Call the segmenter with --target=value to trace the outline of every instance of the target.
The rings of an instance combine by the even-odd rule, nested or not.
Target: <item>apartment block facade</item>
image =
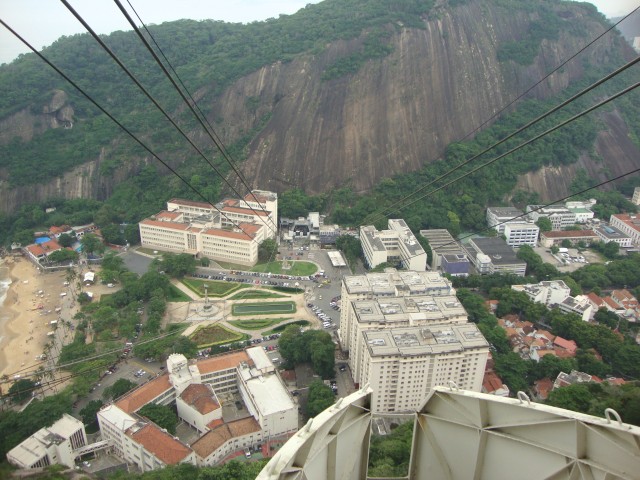
[[[631,243],[636,246],[640,246],[640,216],[633,214],[615,214],[610,217],[610,225],[615,228],[616,228],[626,235],[631,238]]]
[[[519,247],[523,245],[528,245],[534,247],[537,245],[538,237],[540,230],[534,223],[527,223],[523,222],[521,223],[511,223],[504,225],[504,234],[507,244],[511,247]]]

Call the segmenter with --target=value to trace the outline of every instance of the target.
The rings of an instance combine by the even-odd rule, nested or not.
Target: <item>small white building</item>
[[[87,438],[83,422],[67,414],[63,414],[61,418],[49,427],[42,428],[7,453],[7,459],[11,464],[23,469],[42,468],[50,465],[61,464],[71,468],[75,466],[76,451],[87,445]]]
[[[533,223],[523,222],[521,223],[509,223],[504,226],[504,234],[507,244],[512,247],[518,247],[524,245],[535,247],[537,244],[540,228]]]
[[[388,230],[379,231],[372,225],[360,227],[360,240],[367,265],[372,268],[386,262],[397,264],[408,270],[425,271],[427,267],[427,257],[426,253],[403,219],[388,219]]]

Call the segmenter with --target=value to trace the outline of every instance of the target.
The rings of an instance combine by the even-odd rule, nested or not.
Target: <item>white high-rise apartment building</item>
[[[458,388],[480,392],[490,346],[475,324],[468,323],[459,325],[443,325],[419,326],[362,331],[363,340],[361,344],[363,369],[358,379],[358,383],[370,386],[373,391],[371,408],[372,412],[378,413],[414,411],[422,406],[434,387],[448,385],[453,381]]]
[[[475,325],[468,323],[467,313],[456,297],[455,292],[448,280],[435,272],[396,271],[390,268],[387,272],[345,277],[342,286],[342,304],[340,329],[339,333],[342,349],[349,352],[349,363],[354,381],[361,386],[368,384],[375,390],[373,411],[381,413],[407,411],[420,405],[434,386],[453,381],[465,388],[480,391],[488,351],[488,344]]]

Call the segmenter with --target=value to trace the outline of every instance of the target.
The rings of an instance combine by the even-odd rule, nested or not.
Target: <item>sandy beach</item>
[[[45,274],[39,273],[31,262],[23,258],[6,258],[3,265],[9,269],[11,282],[3,306],[3,320],[0,326],[0,376],[5,375],[12,377],[21,371],[32,370],[43,362],[37,357],[42,354],[44,347],[51,338],[46,334],[54,329],[50,322],[58,319],[59,315],[56,310],[66,298],[59,295],[68,290],[64,285],[65,271]]]

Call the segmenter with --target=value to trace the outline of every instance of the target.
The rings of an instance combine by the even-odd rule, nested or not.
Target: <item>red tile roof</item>
[[[541,236],[548,238],[561,238],[584,237],[597,237],[596,233],[592,230],[571,230],[567,231],[551,231],[541,232]]]
[[[139,223],[143,225],[155,226],[167,229],[174,230],[179,230],[183,231],[189,229],[189,224],[167,221],[161,221],[149,219],[144,219]]]
[[[538,398],[545,400],[548,396],[549,392],[552,390],[554,382],[548,378],[544,378],[534,382],[534,390],[536,391]]]
[[[191,453],[191,449],[160,429],[156,426],[152,424],[148,424],[134,432],[130,428],[127,432],[128,435],[163,462],[167,465],[177,464]]]
[[[488,393],[492,393],[503,387],[503,383],[502,381],[495,372],[486,372],[484,376],[483,383],[483,389]]]
[[[193,449],[201,458],[205,459],[211,455],[225,443],[233,438],[239,437],[261,431],[259,424],[253,417],[248,417],[243,419],[237,420],[220,425],[205,434],[192,444]]]
[[[170,200],[169,199],[168,203],[172,203],[180,205],[196,207],[212,210],[214,209],[212,205],[208,203],[188,200],[182,199],[174,198]]]
[[[609,296],[603,299],[605,304],[609,306],[611,309],[616,310],[623,308]]]
[[[634,214],[634,218],[633,218],[628,214],[614,214],[610,217],[615,218],[616,218],[635,230],[640,232],[640,219],[638,219]]]
[[[138,388],[120,398],[115,404],[121,409],[127,413],[132,413],[138,410],[166,391],[173,388],[169,380],[168,374],[164,374],[142,385]]]
[[[171,212],[167,211],[161,211],[155,215],[157,219],[162,219],[166,218],[167,219],[174,220],[182,215],[180,212],[174,211]]]
[[[566,350],[570,352],[575,353],[577,349],[577,345],[575,341],[571,340],[567,340],[557,335],[553,342],[554,344],[555,345]]]
[[[196,365],[200,373],[203,374],[229,369],[237,367],[242,362],[249,362],[249,358],[245,351],[239,351],[241,352],[236,352],[208,358],[197,362]]]
[[[247,208],[233,206],[225,205],[222,209],[223,212],[227,212],[243,214],[249,215],[268,216],[268,212],[262,210],[258,210]]]
[[[46,254],[45,250],[38,245],[36,244],[32,244],[34,245],[28,245],[26,248],[33,256],[38,257]]]
[[[593,292],[591,292],[586,295],[589,300],[595,305],[598,307],[602,306],[604,302],[604,300],[599,296]]]
[[[205,415],[220,408],[220,406],[217,401],[213,398],[213,391],[209,385],[199,384],[191,384],[180,394],[180,398],[186,403],[196,409],[200,414]]]

